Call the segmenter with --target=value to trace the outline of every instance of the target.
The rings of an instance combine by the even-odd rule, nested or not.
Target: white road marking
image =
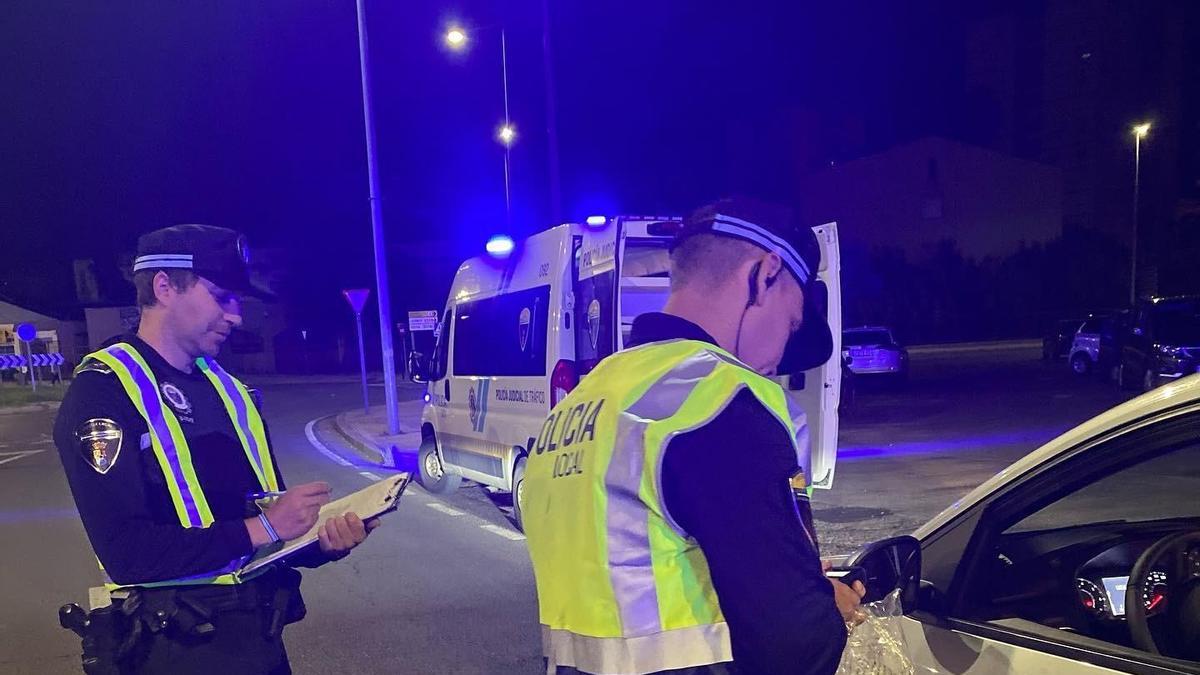
[[[527,538],[522,534],[518,533],[494,524],[481,525],[480,528],[510,540],[517,541],[524,540]]]
[[[426,506],[436,511],[452,516],[459,516],[463,515],[463,512],[444,505],[437,502],[427,502]]]
[[[352,466],[351,463],[334,452],[327,447],[316,438],[313,428],[318,420],[315,419],[307,423],[305,430],[305,435],[312,446],[322,454],[332,461],[343,466]]]
[[[371,472],[365,471],[359,471],[360,475],[370,480],[377,482],[383,479],[381,477]]]

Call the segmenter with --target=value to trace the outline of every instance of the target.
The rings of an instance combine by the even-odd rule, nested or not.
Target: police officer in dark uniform
[[[362,542],[378,521],[363,521],[353,514],[328,519],[320,528],[319,544],[282,564],[243,574],[239,571],[255,553],[306,533],[316,522],[320,507],[329,501],[329,485],[319,481],[286,489],[251,392],[213,359],[241,320],[240,295],[257,292],[249,282],[246,239],[233,230],[203,225],[177,225],[141,236],[133,273],[142,320],[137,331],[86,357],[65,397],[55,424],[55,441],[85,529],[108,584],[90,613],[70,604],[61,611],[61,620],[82,635],[86,672],[257,673],[289,673],[290,669],[281,635],[282,627],[305,616],[296,566],[313,567],[341,557]],[[283,493],[271,499],[254,499],[262,492]]]

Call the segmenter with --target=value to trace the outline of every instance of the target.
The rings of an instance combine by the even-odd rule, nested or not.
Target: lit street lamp
[[[1150,122],[1134,125],[1131,130],[1135,137],[1135,167],[1132,220],[1132,255],[1130,293],[1130,302],[1131,308],[1137,301],[1136,288],[1138,245],[1139,202],[1140,190],[1140,148],[1142,140],[1147,136],[1151,126]]]
[[[498,140],[505,146],[510,146],[514,142],[516,133],[514,127],[508,124],[500,126],[497,135]]]
[[[462,29],[456,28],[451,28],[446,35],[446,41],[449,46],[454,49],[459,49],[465,46],[467,39],[466,33]]]

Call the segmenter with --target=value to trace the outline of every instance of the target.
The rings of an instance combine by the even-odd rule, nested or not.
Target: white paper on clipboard
[[[306,533],[300,537],[260,549],[238,572],[242,575],[246,575],[264,566],[286,557],[317,541],[319,529],[329,518],[349,513],[354,513],[364,520],[390,512],[397,508],[400,497],[410,480],[410,473],[401,473],[381,480],[363,489],[333,501],[322,507],[316,524]]]

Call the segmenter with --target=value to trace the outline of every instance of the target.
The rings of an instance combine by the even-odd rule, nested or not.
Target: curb
[[[345,413],[339,413],[329,418],[332,428],[355,453],[365,460],[376,463],[387,463],[391,458],[386,456],[381,448],[377,447],[370,439],[358,433],[353,426],[345,422]]]
[[[379,463],[390,466],[393,460],[392,451],[407,452],[412,452],[416,450],[416,446],[409,448],[407,443],[402,447],[393,441],[400,441],[402,437],[412,436],[419,441],[419,431],[412,431],[382,440],[363,432],[347,419],[348,411],[326,418],[331,420],[333,429],[356,454],[373,463]]]
[[[7,407],[0,407],[0,416],[10,415],[56,410],[61,406],[61,402],[57,401],[50,401],[19,406]]]

